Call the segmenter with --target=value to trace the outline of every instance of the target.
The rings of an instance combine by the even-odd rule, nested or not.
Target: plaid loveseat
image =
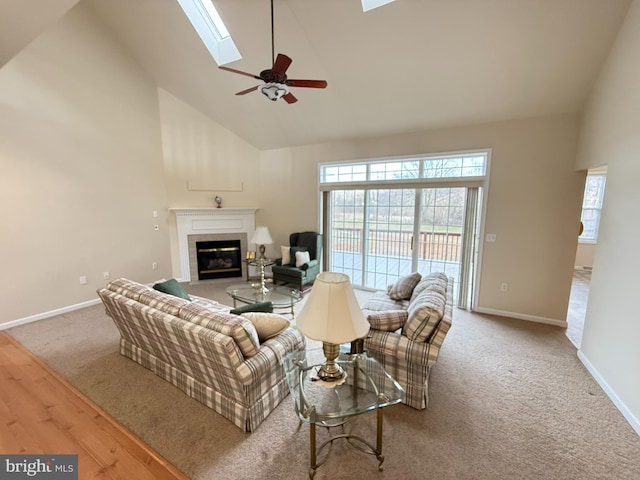
[[[120,352],[182,390],[187,394],[224,416],[245,432],[253,432],[289,392],[281,362],[286,355],[294,351],[305,349],[305,339],[293,326],[260,344],[253,324],[244,317],[228,313],[231,308],[200,297],[192,297],[191,301],[156,291],[150,287],[125,279],[116,279],[98,292],[108,314],[113,320],[121,335]]]
[[[444,273],[436,272],[423,277],[411,291],[410,298],[394,300],[384,291],[376,292],[363,307],[363,312],[370,324],[371,328],[365,342],[365,349],[383,365],[384,369],[396,379],[406,391],[403,403],[417,409],[425,409],[428,404],[428,384],[431,368],[436,364],[441,347],[452,322],[452,308],[453,278],[447,277]]]

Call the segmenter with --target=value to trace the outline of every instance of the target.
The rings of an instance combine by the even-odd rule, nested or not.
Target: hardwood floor
[[[173,466],[81,393],[74,389],[70,384],[4,332],[0,332],[0,454],[78,454],[78,478],[82,480],[101,479],[171,480],[188,478]]]

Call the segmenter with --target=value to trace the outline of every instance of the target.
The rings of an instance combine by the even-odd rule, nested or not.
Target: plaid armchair
[[[412,291],[409,298],[392,299],[387,292],[381,291],[376,293],[363,308],[363,312],[370,324],[371,328],[365,342],[366,351],[381,363],[384,369],[398,381],[405,390],[404,403],[416,409],[425,409],[428,405],[428,385],[431,368],[436,364],[444,339],[452,324],[453,279],[442,273],[433,273],[423,278]]]

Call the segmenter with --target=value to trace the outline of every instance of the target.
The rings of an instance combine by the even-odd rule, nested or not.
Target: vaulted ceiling
[[[260,149],[267,149],[370,137],[519,118],[581,111],[629,6],[630,0],[399,0],[363,14],[359,0],[275,0],[275,50],[294,59],[288,73],[291,78],[327,79],[328,89],[293,89],[298,103],[272,102],[256,92],[237,97],[234,93],[260,83],[250,78],[219,70],[175,0],[84,0],[160,86]],[[256,74],[271,66],[270,0],[214,0],[243,57],[227,66]],[[0,44],[12,46],[0,52],[0,65],[27,43],[26,39],[74,5],[75,0],[4,0],[0,12],[13,32],[0,33]],[[48,5],[42,14],[35,15],[32,4]],[[27,26],[6,21],[6,12]]]

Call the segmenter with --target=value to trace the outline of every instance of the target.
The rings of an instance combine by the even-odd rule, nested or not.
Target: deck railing
[[[460,262],[461,258],[461,233],[435,232],[420,232],[419,238],[413,247],[418,249],[418,258],[421,259]],[[369,229],[367,243],[367,253],[399,257],[412,257],[412,233],[398,230],[383,230]],[[332,246],[335,251],[341,251],[361,253],[363,249],[363,228],[334,228],[332,232]]]

